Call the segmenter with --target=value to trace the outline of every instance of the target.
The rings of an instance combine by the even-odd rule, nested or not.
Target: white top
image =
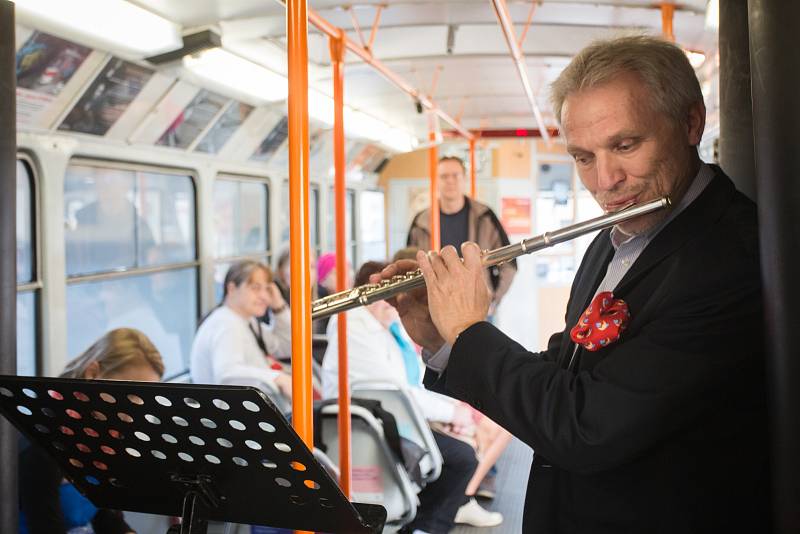
[[[199,327],[192,346],[191,357],[191,375],[193,383],[206,384],[252,385],[254,379],[269,384],[273,383],[279,372],[270,368],[263,352],[259,347],[254,334],[249,325],[260,329],[269,354],[281,357],[289,356],[291,351],[291,332],[290,313],[288,307],[274,315],[275,323],[271,328],[255,318],[249,321],[236,313],[227,306],[223,305],[213,311]]]
[[[391,333],[364,306],[347,312],[348,375],[350,383],[361,380],[372,380],[393,383],[409,392],[420,407],[427,420],[448,423],[452,421],[455,408],[458,401],[423,388],[421,384],[408,385],[404,360],[400,348]],[[328,343],[322,366],[323,394],[325,398],[338,398],[338,316],[333,316],[330,321],[327,328]],[[401,327],[402,333],[407,339],[409,344],[413,343]]]

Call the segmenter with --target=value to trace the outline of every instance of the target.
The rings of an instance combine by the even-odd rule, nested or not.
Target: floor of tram
[[[532,450],[520,441],[514,438],[497,463],[498,471],[496,486],[496,498],[490,501],[486,500],[480,500],[481,505],[490,510],[502,513],[504,517],[504,521],[500,526],[492,528],[478,528],[458,525],[450,534],[507,534],[521,532],[525,493],[532,456]]]

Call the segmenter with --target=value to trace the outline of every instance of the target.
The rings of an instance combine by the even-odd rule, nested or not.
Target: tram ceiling
[[[508,46],[490,0],[361,0],[349,4],[340,0],[309,0],[309,7],[331,25],[342,28],[353,42],[367,44],[377,13],[381,12],[371,50],[374,57],[416,88],[422,95],[431,96],[447,114],[462,120],[465,127],[536,127],[508,50]],[[516,35],[525,35],[521,48],[534,98],[548,125],[555,125],[547,100],[547,86],[576,52],[592,40],[627,33],[661,34],[662,19],[658,3],[651,0],[538,0],[528,32],[524,30],[531,11],[531,1],[506,0]],[[222,36],[224,48],[285,75],[285,7],[280,0],[198,0],[190,3],[173,0],[129,0],[168,19],[186,29],[206,25],[217,27]],[[347,56],[346,102],[393,125],[413,131],[421,140],[427,136],[428,121],[414,111],[413,101],[351,52]],[[705,27],[706,0],[687,0],[675,4],[674,25],[676,41],[685,48],[710,54],[716,46],[715,32]],[[330,59],[327,36],[309,24],[309,83],[315,89],[330,95]]]

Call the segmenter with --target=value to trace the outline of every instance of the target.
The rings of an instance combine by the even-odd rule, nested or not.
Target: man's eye
[[[632,149],[634,145],[631,143],[627,144],[624,144],[618,145],[617,150],[620,152],[626,152]]]

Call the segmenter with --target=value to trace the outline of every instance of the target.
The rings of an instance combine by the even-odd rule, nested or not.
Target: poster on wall
[[[181,112],[164,132],[156,143],[158,145],[186,149],[196,138],[217,115],[228,102],[227,98],[204,89],[203,88]]]
[[[82,96],[61,124],[58,129],[104,136],[137,96],[153,74],[153,70],[116,58],[112,58]]]
[[[530,198],[514,197],[505,197],[501,199],[501,222],[503,226],[508,234],[531,234],[531,202]]]
[[[39,115],[60,93],[64,87],[91,52],[91,48],[79,45],[63,39],[38,31],[34,31],[16,53],[17,101],[17,123],[24,125],[34,125]]]

